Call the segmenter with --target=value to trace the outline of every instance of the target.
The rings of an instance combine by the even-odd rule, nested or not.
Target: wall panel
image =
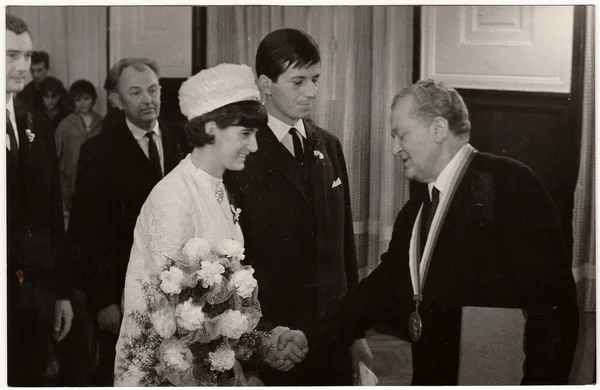
[[[465,88],[570,93],[574,6],[430,6],[422,8],[422,51],[421,74],[423,78],[435,78],[454,86]]]

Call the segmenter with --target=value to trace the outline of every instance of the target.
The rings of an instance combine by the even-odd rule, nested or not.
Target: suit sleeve
[[[523,384],[567,384],[576,346],[578,329],[578,313],[575,284],[570,268],[570,261],[563,241],[558,212],[549,194],[535,175],[526,167],[518,165],[503,190],[506,195],[507,203],[501,206],[503,210],[512,210],[512,212],[504,212],[498,217],[505,219],[498,225],[503,227],[500,237],[505,237],[506,256],[509,261],[528,315],[525,333],[525,358]]]
[[[338,315],[337,324],[339,328],[338,336],[342,343],[349,343],[355,338],[359,338],[367,330],[378,324],[385,324],[400,329],[400,336],[407,339],[406,322],[412,306],[412,293],[409,274],[407,250],[406,243],[403,243],[400,233],[406,223],[405,214],[401,211],[396,220],[388,251],[381,256],[381,262],[374,271],[361,281],[353,291],[349,292],[343,301]]]
[[[90,177],[93,163],[88,141],[81,146],[77,169],[76,187],[72,197],[72,203],[67,235],[69,243],[71,259],[73,266],[73,272],[76,287],[89,294],[88,288],[91,277],[91,273],[90,240],[91,229],[90,225],[93,214],[93,212],[90,208],[93,202],[90,198],[95,192],[90,187],[93,182],[93,177]]]
[[[52,244],[54,256],[54,263],[57,299],[70,299],[72,281],[66,242],[61,190],[58,167],[58,163],[54,138],[50,132],[46,132],[45,139],[46,153],[48,157],[48,170],[50,177],[50,193],[48,197],[50,214],[50,230],[52,238]],[[38,122],[37,126],[44,128],[44,123]]]

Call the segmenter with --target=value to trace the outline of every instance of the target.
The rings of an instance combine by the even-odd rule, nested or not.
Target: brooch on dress
[[[240,208],[236,208],[232,205],[230,205],[230,208],[233,216],[233,220],[234,224],[238,223],[240,218],[241,210]]]
[[[222,202],[225,196],[225,191],[222,185],[217,190],[215,194],[215,197],[219,205]]]

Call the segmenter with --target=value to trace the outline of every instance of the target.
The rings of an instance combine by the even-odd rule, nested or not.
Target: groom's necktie
[[[291,127],[293,128],[290,128],[289,132],[292,137],[294,149],[294,155],[296,160],[300,166],[304,166],[304,153],[303,149],[302,142],[298,133],[298,131],[295,127]]]

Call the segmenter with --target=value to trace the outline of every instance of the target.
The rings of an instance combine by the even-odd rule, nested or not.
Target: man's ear
[[[258,79],[258,85],[262,92],[266,95],[271,95],[272,81],[270,78],[263,74]]]
[[[448,121],[442,117],[436,117],[432,122],[430,126],[430,130],[432,131],[435,142],[441,143],[447,138],[450,130],[449,129]]]
[[[118,109],[123,110],[123,105],[121,100],[119,94],[115,92],[111,92],[108,97]]]

